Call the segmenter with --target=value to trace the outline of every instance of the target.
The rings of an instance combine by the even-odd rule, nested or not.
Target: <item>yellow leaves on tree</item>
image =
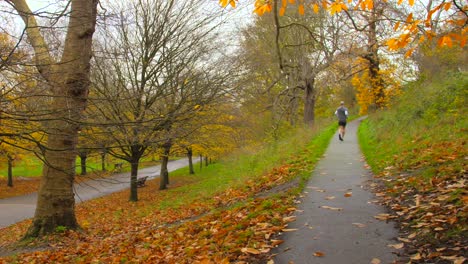
[[[422,35],[429,39],[437,37],[439,46],[450,46],[456,43],[462,47],[466,45],[468,36],[466,24],[468,23],[468,19],[466,15],[468,8],[467,4],[453,8],[451,2],[442,1],[441,3],[433,7],[429,6],[425,18],[415,19],[414,16],[422,11],[416,9],[408,15],[405,21],[397,22],[393,30],[400,31],[399,35],[388,40],[387,43],[389,50],[398,50],[408,46],[411,43],[418,40]],[[319,7],[333,15],[351,9],[365,11],[373,11],[375,0],[360,0],[356,1],[348,0],[339,0],[331,1],[325,0],[319,1],[297,0],[282,0],[278,12],[281,16],[285,14],[288,5],[298,5],[297,12],[302,15],[306,14],[306,10],[309,9],[315,13],[319,13]],[[259,15],[271,12],[276,1],[270,0],[255,0],[254,8],[254,12]],[[436,19],[438,24],[444,24],[456,29],[449,33],[437,34],[434,30],[433,23]],[[225,7],[229,4],[235,8],[237,0],[219,0],[221,6]],[[398,5],[406,4],[412,8],[415,4],[415,0],[410,0],[406,1],[402,0],[396,0]],[[411,56],[412,50],[407,52],[407,56]],[[436,13],[437,19],[433,17]]]
[[[369,69],[365,69],[361,74],[353,76],[352,85],[355,87],[357,100],[360,107],[359,114],[367,114],[370,108],[379,108],[388,106],[392,98],[400,93],[401,89],[401,84],[393,76],[393,69],[384,70],[380,70],[377,77],[371,79]],[[360,63],[366,63],[363,59]]]

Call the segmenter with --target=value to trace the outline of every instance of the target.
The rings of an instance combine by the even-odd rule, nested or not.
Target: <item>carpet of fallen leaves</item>
[[[17,196],[24,195],[36,192],[38,189],[40,181],[40,178],[22,177],[16,178],[16,176],[13,180],[13,187],[8,187],[7,184],[7,179],[5,178],[0,178],[0,199],[2,199]]]
[[[182,263],[264,263],[269,256],[269,251],[283,241],[275,239],[275,234],[282,231],[292,219],[288,216],[294,212],[294,188],[287,188],[280,192],[276,192],[278,186],[286,185],[305,171],[310,171],[311,164],[298,157],[288,164],[276,168],[266,174],[250,180],[239,186],[228,189],[213,197],[200,197],[171,209],[161,209],[161,203],[170,204],[173,197],[185,195],[177,191],[178,187],[197,183],[174,178],[171,182],[171,191],[158,191],[158,182],[149,180],[146,187],[139,189],[139,200],[136,204],[128,202],[128,190],[76,205],[76,215],[83,230],[77,231],[66,231],[60,234],[47,237],[40,241],[25,242],[17,243],[30,224],[30,220],[0,230],[0,246],[11,250],[5,253],[14,254],[0,258],[0,263]]]
[[[455,141],[433,143],[427,140],[420,140],[411,142],[415,147],[410,150],[395,156],[390,166],[386,167],[379,176],[384,184],[380,185],[373,184],[381,201],[392,210],[392,214],[379,215],[375,218],[383,220],[394,219],[399,223],[402,230],[400,237],[398,238],[401,242],[400,246],[405,248],[410,263],[453,263],[458,264],[465,263],[468,256],[468,211],[467,166],[468,153],[466,143],[463,139]]]

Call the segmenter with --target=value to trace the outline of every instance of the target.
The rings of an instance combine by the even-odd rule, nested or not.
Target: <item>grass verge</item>
[[[374,173],[379,176],[384,184],[378,191],[383,202],[395,212],[393,218],[397,219],[402,229],[401,241],[405,242],[405,247],[412,263],[462,263],[467,256],[468,230],[468,191],[466,187],[466,178],[468,150],[466,146],[468,125],[466,99],[468,95],[468,75],[460,73],[446,75],[446,79],[432,82],[418,82],[409,86],[397,104],[389,110],[375,114],[361,124],[358,134],[362,150]]]

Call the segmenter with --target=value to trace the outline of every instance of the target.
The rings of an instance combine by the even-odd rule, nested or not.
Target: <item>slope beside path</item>
[[[130,173],[119,173],[106,178],[104,178],[83,182],[74,186],[75,198],[76,203],[87,200],[104,196],[111,193],[120,191],[129,188],[130,183]],[[37,193],[32,193],[32,194],[3,199],[0,199],[0,228],[3,228],[23,220],[34,217],[34,215],[37,199]],[[143,168],[138,171],[138,176],[148,176],[148,180],[159,177],[160,170],[160,166],[152,166],[154,167]],[[182,159],[178,160],[170,161],[168,165],[168,170],[172,171],[183,167],[188,166],[188,159]]]
[[[337,133],[332,140],[324,156],[318,163],[309,181],[299,202],[296,220],[287,227],[288,231],[280,237],[284,242],[276,251],[274,263],[285,264],[333,264],[342,263],[355,264],[378,263],[394,263],[397,258],[394,248],[388,246],[396,243],[398,232],[394,224],[379,220],[374,217],[385,213],[385,209],[374,202],[376,198],[368,189],[372,176],[365,166],[358,144],[356,133],[361,119],[348,123],[346,135],[343,142],[339,141]]]

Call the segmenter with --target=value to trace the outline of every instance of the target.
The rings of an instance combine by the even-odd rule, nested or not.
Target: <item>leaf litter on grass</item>
[[[34,242],[25,247],[40,246],[49,250],[28,252],[11,257],[0,258],[0,263],[14,259],[15,263],[31,263],[35,261],[42,263],[86,263],[93,262],[118,263],[122,261],[142,263],[228,263],[233,260],[248,262],[253,259],[267,259],[271,249],[283,242],[275,238],[277,234],[287,229],[287,223],[295,220],[292,213],[296,210],[294,206],[295,196],[287,192],[279,196],[275,195],[259,198],[250,198],[261,192],[267,191],[273,187],[287,182],[295,176],[289,171],[302,171],[292,165],[283,165],[255,180],[249,180],[244,184],[249,187],[230,188],[216,195],[216,199],[206,198],[194,199],[177,207],[160,210],[157,205],[162,201],[169,203],[174,196],[185,195],[177,191],[178,187],[193,184],[176,179],[171,182],[171,191],[157,191],[156,181],[148,181],[147,187],[139,189],[140,200],[136,203],[128,203],[128,191],[117,192],[106,197],[80,203],[76,209],[76,215],[83,230],[77,231],[69,231],[51,236],[44,240]],[[27,220],[22,223],[0,230],[1,241],[0,246],[14,247],[31,222]]]

